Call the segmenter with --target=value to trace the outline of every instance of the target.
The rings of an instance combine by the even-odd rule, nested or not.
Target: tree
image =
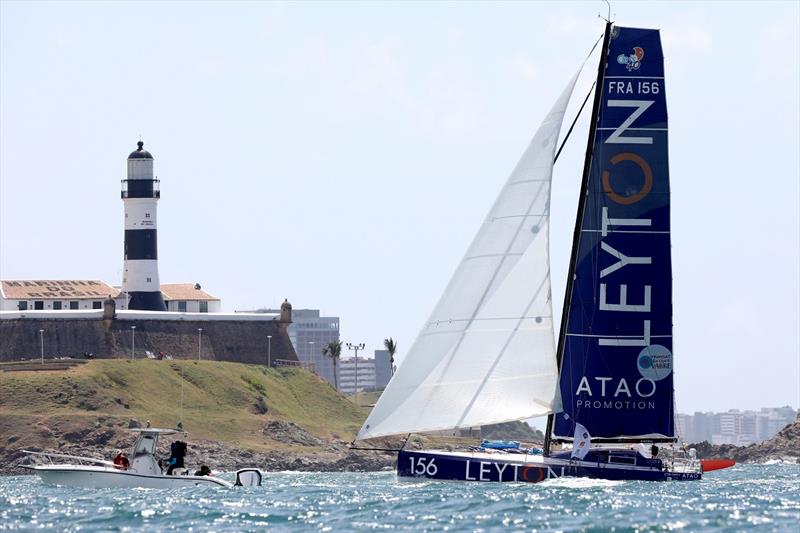
[[[341,354],[342,343],[339,341],[332,341],[327,344],[323,349],[323,355],[327,356],[331,358],[333,362],[333,366],[334,384],[337,391],[338,391],[338,385],[337,364]]]
[[[394,356],[396,352],[397,347],[397,343],[390,337],[390,338],[384,340],[384,345],[389,353],[391,370],[392,376],[395,371]]]

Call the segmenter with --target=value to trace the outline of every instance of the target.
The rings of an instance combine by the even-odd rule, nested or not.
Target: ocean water
[[[0,530],[113,531],[305,531],[403,530],[426,531],[779,531],[800,531],[800,465],[774,464],[770,465],[738,465],[732,469],[710,473],[701,482],[617,482],[571,478],[549,480],[539,484],[510,484],[416,481],[399,481],[393,473],[316,473],[290,472],[270,473],[261,488],[233,489],[198,487],[178,490],[94,490],[45,486],[34,476],[0,477]]]

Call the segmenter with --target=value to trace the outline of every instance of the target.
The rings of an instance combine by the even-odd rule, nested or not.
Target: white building
[[[115,299],[119,309],[120,303],[120,290],[111,286],[101,280],[3,280],[0,284],[0,311],[54,310],[75,310],[102,309],[102,302],[109,297]]]
[[[127,296],[117,287],[113,287],[101,280],[2,280],[0,284],[0,311],[46,310],[50,311],[67,310],[100,310],[105,299],[110,297],[115,300],[117,310],[126,310]],[[219,313],[221,309],[221,300],[201,290],[198,284],[161,284],[162,294],[169,311],[180,312],[198,312]]]
[[[338,362],[339,390],[341,393],[346,395],[353,394],[357,391],[374,391],[376,388],[376,368],[374,359],[349,357],[343,358]]]
[[[790,423],[796,419],[798,413],[793,408],[787,406],[778,408],[763,408],[759,411],[752,411],[730,410],[726,412],[715,413],[709,412],[696,412],[692,415],[680,414],[676,417],[680,434],[685,441],[693,443],[697,442],[708,441],[714,444],[731,444],[743,446],[764,441],[773,436]]]
[[[164,301],[167,306],[167,311],[178,312],[221,313],[221,300],[217,297],[213,296],[202,290],[200,284],[183,283],[181,284],[163,284],[160,286]]]

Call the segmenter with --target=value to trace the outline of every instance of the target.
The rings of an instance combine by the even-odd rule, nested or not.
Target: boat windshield
[[[134,457],[141,455],[154,455],[157,445],[157,435],[151,434],[141,434],[137,439],[134,445],[133,454]]]

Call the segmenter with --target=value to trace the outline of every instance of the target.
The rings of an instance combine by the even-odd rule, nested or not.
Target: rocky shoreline
[[[284,470],[321,472],[328,471],[345,471],[360,472],[385,470],[393,468],[396,457],[394,453],[350,451],[345,443],[334,445],[340,450],[334,451],[329,448],[325,450],[297,452],[278,451],[272,452],[256,452],[235,448],[219,442],[211,442],[189,443],[189,453],[186,459],[187,468],[197,468],[201,465],[208,465],[215,471],[232,471],[246,467],[257,467],[267,472]],[[121,449],[113,446],[69,444],[54,450],[43,450],[32,447],[31,451],[52,451],[63,454],[92,457],[109,460]],[[21,466],[29,463],[26,454],[19,450],[0,451],[0,475],[20,475],[31,473]],[[167,458],[170,454],[165,448],[161,454]]]
[[[349,443],[340,440],[326,441],[314,436],[291,422],[274,420],[267,424],[265,431],[276,444],[275,450],[254,451],[217,441],[195,441],[188,439],[187,469],[195,469],[207,464],[215,471],[232,471],[245,467],[257,467],[267,472],[284,470],[305,471],[354,471],[361,472],[386,470],[394,467],[396,454],[392,452],[362,451],[350,450]],[[56,446],[41,447],[19,442],[12,434],[0,446],[0,475],[21,475],[31,473],[21,466],[30,463],[28,456],[22,449],[38,452],[42,451],[109,460],[120,451],[128,452],[132,444],[132,434],[119,426],[98,424],[86,430],[54,434],[51,442],[57,442]],[[166,438],[159,443],[160,456],[168,457],[170,439]],[[129,428],[138,427],[139,423],[135,419],[130,421]],[[385,443],[386,447],[392,447],[390,443]]]
[[[800,420],[797,420],[783,429],[773,437],[763,442],[742,447],[733,445],[714,445],[705,441],[690,445],[696,449],[700,458],[730,458],[742,463],[761,463],[769,461],[781,461],[800,464]]]
[[[344,446],[341,452],[321,451],[310,451],[302,453],[296,453],[281,451],[263,453],[239,449],[216,442],[203,442],[189,445],[189,454],[186,459],[187,469],[197,469],[202,465],[208,465],[216,472],[228,472],[247,467],[256,467],[266,472],[287,470],[296,471],[325,472],[363,472],[389,470],[394,467],[396,457],[394,453],[348,451]],[[24,475],[31,473],[21,466],[30,464],[26,454],[19,449],[0,454],[0,475]],[[109,460],[117,453],[118,449],[113,447],[69,445],[58,449],[56,453],[91,457]],[[169,452],[165,451],[162,455],[169,456]],[[44,451],[34,449],[30,451]]]

